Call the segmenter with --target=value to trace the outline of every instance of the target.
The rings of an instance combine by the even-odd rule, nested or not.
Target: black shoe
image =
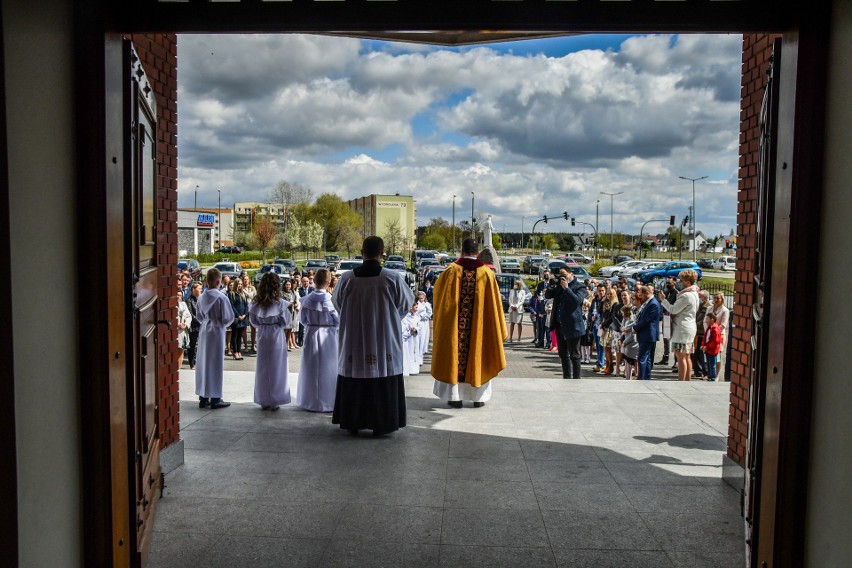
[[[535,346],[537,348],[544,348],[544,344],[542,343],[536,343]]]
[[[462,408],[463,406],[463,401],[448,401],[449,406],[455,408]]]
[[[349,429],[348,430],[349,434],[353,436],[358,436],[359,430],[355,428],[351,428]]]
[[[210,404],[210,408],[213,409],[217,409],[229,407],[232,404],[223,400],[211,400]]]
[[[209,398],[199,397],[199,408],[207,408],[209,405]]]
[[[656,365],[668,365],[669,361],[669,359],[668,357],[664,357],[664,358],[653,364]]]
[[[485,404],[485,402],[474,402],[473,405],[474,408],[480,408],[484,406]]]

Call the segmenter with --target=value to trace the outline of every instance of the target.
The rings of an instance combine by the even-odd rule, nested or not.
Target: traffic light
[[[688,224],[689,220],[689,215],[688,215],[683,219],[682,226],[686,226]]]
[[[675,215],[671,215],[673,216],[670,216],[670,226],[674,226],[675,225],[675,221],[676,219]]]
[[[563,216],[565,220],[568,220],[568,216],[567,211],[565,212],[563,212]]]
[[[548,222],[548,217],[545,215],[544,214],[543,221],[547,224]]]
[[[576,225],[575,220],[575,219],[573,216],[571,219],[571,225],[574,226]]]

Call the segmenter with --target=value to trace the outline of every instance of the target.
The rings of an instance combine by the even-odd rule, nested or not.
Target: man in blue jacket
[[[653,361],[653,353],[655,345],[659,337],[659,325],[661,314],[661,306],[658,300],[654,297],[653,288],[649,286],[640,286],[634,293],[641,299],[642,304],[636,317],[635,322],[624,327],[632,327],[637,339],[639,349],[638,356],[638,365],[639,369],[638,378],[642,380],[650,380]]]
[[[552,311],[552,319],[551,326],[556,328],[557,345],[563,371],[563,378],[570,379],[581,379],[581,370],[580,339],[585,333],[585,323],[582,316],[582,307],[586,292],[585,286],[577,280],[571,271],[564,267],[559,269],[559,281],[551,283],[546,292],[546,297],[554,299]]]

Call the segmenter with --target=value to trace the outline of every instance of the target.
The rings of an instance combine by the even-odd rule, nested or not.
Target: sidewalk
[[[406,379],[409,426],[385,438],[351,437],[330,423],[330,415],[309,413],[289,405],[276,412],[264,412],[252,403],[253,360],[229,364],[224,390],[233,407],[216,411],[198,410],[191,371],[181,372],[181,435],[186,445],[186,464],[167,476],[165,495],[160,504],[148,566],[272,566],[431,567],[508,566],[731,567],[743,565],[743,533],[738,494],[720,479],[727,427],[728,384],[670,380],[638,381],[611,379],[562,380],[548,367],[559,364],[554,355],[519,343],[507,346],[508,368],[494,381],[494,397],[482,408],[452,409],[432,395],[427,365],[419,376]],[[290,369],[298,372],[298,350],[291,353]]]

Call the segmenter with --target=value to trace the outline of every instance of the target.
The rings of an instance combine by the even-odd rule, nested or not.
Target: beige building
[[[252,230],[254,220],[259,216],[269,216],[282,230],[285,223],[285,208],[274,204],[259,202],[239,202],[234,204],[233,209],[234,215],[233,219],[235,232],[249,232]]]
[[[364,237],[374,235],[382,237],[385,241],[388,249],[394,248],[396,253],[407,247],[413,248],[416,235],[416,209],[414,200],[412,196],[370,194],[371,195],[347,201],[348,206],[362,216],[364,222],[362,232]],[[401,242],[393,242],[394,238],[390,238],[392,228],[398,228]]]

